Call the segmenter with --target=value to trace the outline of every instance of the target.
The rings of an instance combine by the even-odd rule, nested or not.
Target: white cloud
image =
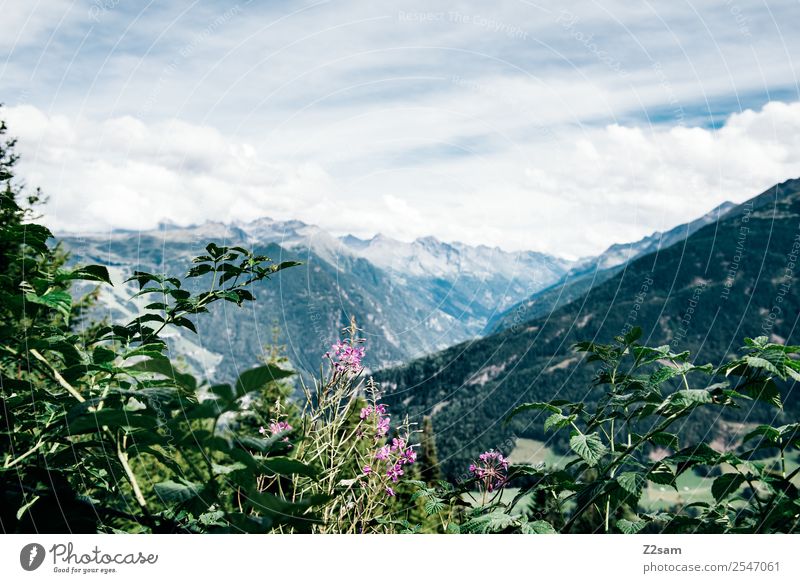
[[[792,57],[800,51],[800,39],[793,29],[800,7],[793,1],[720,0],[698,3],[632,3],[621,0],[550,2],[456,0],[441,5],[409,0],[313,2],[303,5],[279,3],[151,3],[145,8],[126,2],[88,0],[72,4],[31,3],[10,13],[6,32],[22,31],[0,72],[12,132],[20,136],[25,178],[52,193],[48,219],[59,229],[146,228],[165,218],[183,223],[267,216],[302,219],[332,230],[367,236],[379,231],[404,239],[433,234],[444,239],[580,256],[694,218],[725,199],[741,201],[773,183],[797,175],[797,78]],[[726,124],[717,132],[707,128],[710,114]],[[776,91],[784,102],[761,105]]]
[[[21,169],[29,182],[43,186],[52,198],[46,217],[56,229],[80,231],[114,227],[145,230],[165,218],[182,225],[210,220],[252,219],[259,216],[301,219],[338,233],[353,232],[364,237],[379,232],[406,240],[431,234],[443,239],[515,249],[528,248],[572,256],[599,252],[611,243],[625,241],[695,218],[725,200],[743,201],[776,182],[800,173],[800,103],[771,102],[761,110],[733,114],[718,131],[696,127],[638,127],[617,125],[565,129],[547,139],[508,143],[506,148],[468,155],[423,156],[404,167],[393,160],[400,141],[406,154],[409,148],[450,147],[458,141],[454,124],[435,124],[427,133],[423,128],[445,114],[433,111],[373,115],[354,123],[347,121],[305,138],[313,143],[324,138],[327,147],[304,152],[301,139],[289,156],[278,148],[236,140],[212,128],[175,120],[150,124],[128,117],[76,122],[27,106],[7,108],[4,113],[24,155]],[[368,171],[359,166],[351,173],[337,173],[336,167],[355,151]]]

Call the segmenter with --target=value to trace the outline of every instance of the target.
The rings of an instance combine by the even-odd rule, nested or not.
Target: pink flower
[[[395,496],[395,492],[391,487],[387,486],[386,487],[386,491],[387,495],[393,497]]]
[[[405,446],[406,444],[404,439],[400,438],[393,438],[392,440],[391,451],[397,451],[402,450]]]
[[[370,415],[372,414],[372,408],[370,407],[366,407],[361,409],[360,415],[360,419],[365,419]]]
[[[388,459],[391,451],[389,446],[385,445],[379,449],[375,454],[375,459],[380,460],[384,460]]]
[[[261,435],[266,435],[266,429],[262,426],[260,426],[259,430],[258,430]]]
[[[340,373],[358,374],[363,369],[361,361],[365,355],[365,347],[353,344],[359,340],[346,341],[339,341],[332,346],[332,350],[324,355],[332,361],[335,370]]]
[[[488,451],[479,456],[480,463],[474,463],[469,466],[469,471],[480,481],[482,485],[489,493],[504,486],[507,478],[508,462],[500,452]]]
[[[382,436],[386,435],[389,431],[390,427],[390,417],[383,417],[378,420],[377,431],[378,435]]]
[[[404,473],[400,464],[396,464],[387,470],[387,475],[393,482],[397,482],[400,476],[402,476]]]
[[[271,422],[269,426],[271,435],[273,435],[294,429],[291,425],[284,421],[279,421],[275,422]],[[260,431],[263,435],[263,430],[263,426]]]
[[[372,471],[372,470],[371,466],[367,465],[366,464],[363,468],[363,472],[365,475],[369,475]]]
[[[416,452],[412,448],[408,448],[401,454],[400,458],[400,463],[411,464],[415,463],[417,456]]]

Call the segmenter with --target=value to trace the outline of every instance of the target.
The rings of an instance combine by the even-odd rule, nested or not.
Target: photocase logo
[[[27,571],[33,571],[40,567],[44,560],[46,553],[44,547],[37,543],[30,543],[23,547],[20,553],[20,563],[23,569]]]

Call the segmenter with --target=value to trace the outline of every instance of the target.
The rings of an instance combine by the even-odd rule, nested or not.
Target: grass
[[[646,512],[665,510],[697,502],[713,502],[711,486],[716,476],[704,477],[691,470],[680,475],[677,479],[677,490],[672,487],[649,483],[640,501],[640,509]],[[572,457],[557,453],[542,441],[524,438],[519,438],[507,459],[513,464],[525,463],[534,465],[543,464],[552,469],[562,467],[572,459]],[[800,455],[787,455],[786,470],[789,474],[800,465]],[[507,488],[502,497],[503,502],[509,502],[518,492],[518,488]],[[774,463],[777,467],[778,457],[760,460],[759,463]],[[722,466],[722,472],[734,471],[731,467]],[[800,487],[800,475],[795,478],[794,483]],[[474,492],[475,497],[480,501],[480,496]]]
[[[526,464],[537,465],[542,463],[551,468],[563,467],[571,458],[571,457],[556,453],[553,449],[541,441],[532,439],[520,438],[516,440],[515,447],[507,457],[511,464]]]
[[[677,506],[679,507],[696,502],[713,502],[711,487],[716,476],[705,477],[698,475],[695,471],[691,470],[680,475],[677,480],[677,491],[673,488],[650,483],[640,501],[640,507],[647,511],[663,510]],[[796,455],[787,455],[786,462],[786,470],[787,474],[796,469],[800,463],[800,458]],[[756,463],[773,464],[777,467],[779,458],[775,457],[757,461]],[[724,473],[734,471],[732,467],[724,465],[721,468]],[[800,476],[796,476],[793,482],[800,487]]]

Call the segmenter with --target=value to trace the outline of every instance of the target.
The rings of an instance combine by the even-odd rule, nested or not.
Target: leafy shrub
[[[588,361],[602,364],[594,383],[607,389],[596,410],[587,410],[584,403],[558,400],[522,404],[512,411],[510,418],[530,410],[546,413],[545,430],[570,432],[569,445],[575,457],[562,470],[522,465],[510,467],[502,485],[517,481],[525,484],[510,501],[504,502],[499,492],[467,512],[458,530],[469,532],[611,532],[728,533],[797,532],[800,516],[800,500],[796,483],[799,468],[787,474],[786,454],[800,445],[798,423],[779,426],[759,425],[747,433],[736,451],[717,451],[705,443],[681,445],[677,434],[671,431],[678,422],[701,408],[741,407],[741,403],[757,400],[781,410],[780,383],[800,380],[799,347],[770,343],[766,337],[747,341],[745,355],[719,367],[691,363],[689,352],[673,353],[668,346],[653,348],[639,344],[640,330],[635,329],[612,344],[580,343],[575,348],[588,354]],[[696,502],[670,511],[644,512],[639,504],[648,483],[677,489],[676,478],[696,467],[703,467],[706,475],[715,476],[710,486],[713,502]],[[778,468],[757,459],[764,448],[778,452]],[[449,503],[463,499],[463,492],[450,488]],[[647,455],[655,449],[668,451],[661,460]],[[422,490],[423,496],[445,498],[442,492]],[[486,481],[485,474],[475,475],[479,485]],[[679,386],[667,392],[673,381]],[[522,500],[530,501],[523,509]]]
[[[37,202],[38,192],[28,197],[14,178],[14,140],[0,144],[0,217],[0,448],[2,460],[0,466],[0,528],[6,532],[180,531],[265,531],[284,526],[307,532],[317,518],[311,511],[322,499],[287,498],[259,491],[256,480],[264,471],[283,476],[314,476],[316,470],[287,456],[294,434],[261,437],[238,434],[220,421],[240,413],[244,396],[292,373],[269,364],[244,372],[234,385],[204,385],[170,361],[162,332],[170,328],[196,329],[192,319],[221,300],[241,304],[255,299],[248,287],[294,264],[276,264],[245,249],[209,245],[185,277],[207,280],[208,288],[197,294],[184,290],[179,278],[136,271],[130,279],[139,283],[139,294],[150,299],[145,312],[124,325],[91,325],[78,332],[73,326],[92,298],[75,301],[69,287],[74,280],[111,284],[107,268],[95,265],[66,269],[63,255],[46,244],[52,235],[44,226],[31,222],[32,212],[17,201]],[[158,466],[164,478],[146,489],[141,470]]]

